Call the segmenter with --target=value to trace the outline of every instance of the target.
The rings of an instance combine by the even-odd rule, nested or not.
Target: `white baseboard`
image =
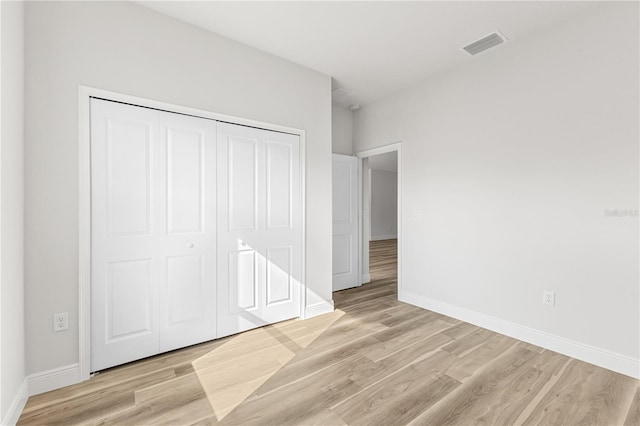
[[[362,284],[365,284],[371,282],[371,278],[370,274],[363,274],[362,277]]]
[[[42,372],[33,374],[28,377],[29,387],[29,395],[35,395],[81,382],[79,364],[73,364],[66,366]]]
[[[627,356],[561,337],[515,323],[425,297],[405,291],[400,291],[398,300],[429,310],[470,323],[486,329],[554,351],[634,378],[640,379],[640,360]]]
[[[370,241],[376,241],[393,239],[397,239],[397,234],[392,234],[394,235],[376,236],[372,236],[370,237]]]
[[[25,378],[2,421],[2,426],[12,426],[16,425],[28,399],[29,395],[29,389],[28,382],[27,378]]]
[[[308,319],[317,316],[332,312],[334,311],[334,305],[333,300],[329,300],[331,301],[326,301],[322,302],[312,305],[305,307],[305,319]]]

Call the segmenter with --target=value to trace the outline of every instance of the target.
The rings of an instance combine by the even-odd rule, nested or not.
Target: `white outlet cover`
[[[554,306],[555,304],[555,292],[547,291],[543,291],[543,304]]]
[[[62,313],[58,313],[54,314],[53,319],[53,327],[54,331],[60,331],[67,330],[69,327],[68,318],[68,314],[69,313],[66,312]]]

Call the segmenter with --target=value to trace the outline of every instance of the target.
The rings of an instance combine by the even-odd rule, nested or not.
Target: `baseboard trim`
[[[30,375],[28,378],[29,386],[29,395],[35,395],[81,382],[79,364],[73,364],[71,365],[65,366]]]
[[[308,319],[317,316],[332,312],[334,311],[334,306],[333,299],[329,301],[325,301],[312,305],[307,306],[305,309],[305,319]]]
[[[640,380],[640,359],[635,359],[631,357],[561,337],[532,328],[508,321],[425,297],[406,291],[400,291],[398,300],[476,325],[480,327],[542,347],[586,362],[604,368],[635,378]]]
[[[393,234],[395,235],[376,236],[372,236],[370,237],[370,241],[376,241],[393,239],[397,239],[397,234]]]
[[[25,378],[13,400],[7,412],[2,420],[2,426],[12,426],[16,425],[29,397],[29,386],[27,378]]]
[[[362,284],[370,283],[371,282],[371,278],[370,274],[363,274],[362,277]]]

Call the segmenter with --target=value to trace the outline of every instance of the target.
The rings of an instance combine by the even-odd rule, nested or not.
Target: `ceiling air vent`
[[[471,55],[475,55],[500,44],[507,40],[505,36],[497,31],[461,48]]]

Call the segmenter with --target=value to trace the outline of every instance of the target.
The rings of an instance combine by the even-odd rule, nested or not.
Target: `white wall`
[[[355,151],[359,151],[402,140],[402,192],[402,293],[406,300],[513,331],[571,353],[620,371],[639,373],[640,335],[638,217],[606,217],[606,209],[638,210],[639,200],[639,81],[638,3],[613,3],[522,40],[515,40],[468,60],[466,65],[432,78],[417,87],[362,108],[355,116]],[[541,303],[543,290],[556,291],[556,306],[552,308]]]
[[[130,2],[29,2],[26,6],[26,281],[27,368],[30,374],[78,363],[78,85],[84,85],[185,106],[306,130],[306,198],[307,242],[306,250],[307,306],[330,307],[331,292],[331,215],[325,214],[331,203],[331,82],[329,77],[159,14]],[[52,331],[52,313],[69,311],[70,331],[56,333]]]
[[[353,155],[353,115],[352,111],[336,104],[332,104],[332,152],[338,154],[349,155]]]
[[[1,78],[0,82],[1,98],[1,117],[0,204],[1,208],[0,217],[0,346],[1,350],[0,361],[0,418],[3,424],[14,422],[26,399],[24,307],[23,247],[24,239],[23,224],[24,164],[23,160],[24,138],[23,132],[24,126],[24,46],[23,42],[24,8],[22,2],[4,2],[0,3],[1,15]]]
[[[371,169],[371,240],[377,240],[388,239],[397,237],[397,172],[383,170]]]

